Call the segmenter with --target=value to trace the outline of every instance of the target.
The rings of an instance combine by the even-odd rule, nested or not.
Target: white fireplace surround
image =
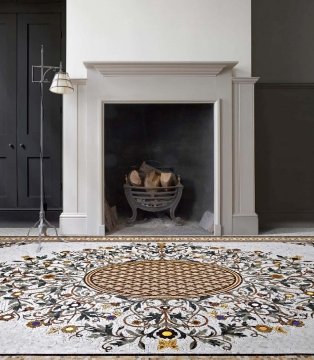
[[[75,93],[64,98],[63,143],[63,212],[60,217],[61,233],[65,235],[105,235],[104,216],[104,124],[106,120],[105,105],[111,103],[214,103],[214,205],[215,235],[256,235],[258,231],[258,220],[255,210],[254,147],[254,85],[258,78],[241,78],[233,77],[233,69],[237,62],[86,62],[87,78],[74,80]]]

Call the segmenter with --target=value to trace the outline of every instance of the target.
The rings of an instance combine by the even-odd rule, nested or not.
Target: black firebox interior
[[[104,114],[105,132],[105,196],[111,207],[117,205],[118,215],[126,216],[132,214],[125,197],[123,187],[125,176],[134,168],[139,167],[144,160],[159,163],[161,167],[172,168],[176,174],[181,176],[181,181],[184,186],[182,198],[175,214],[186,220],[192,220],[199,221],[206,210],[213,212],[214,200],[214,135],[213,104],[175,104],[105,104]],[[155,215],[147,213],[147,217]]]

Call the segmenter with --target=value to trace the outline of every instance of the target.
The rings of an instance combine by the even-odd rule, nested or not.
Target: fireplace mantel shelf
[[[206,76],[216,76],[221,73],[225,69],[232,69],[239,62],[84,62],[85,67],[88,69],[95,69],[105,76],[161,76],[165,75],[182,76],[193,76],[197,75]]]

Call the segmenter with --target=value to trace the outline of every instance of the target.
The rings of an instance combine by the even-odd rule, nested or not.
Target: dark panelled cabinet
[[[0,14],[0,91],[0,208],[12,208],[17,207],[17,173],[16,150],[16,131],[17,127],[16,120],[16,47],[11,45],[16,43],[16,16],[11,14]]]
[[[39,85],[31,82],[33,64],[40,64],[40,45],[43,44],[45,49],[45,59],[47,64],[58,65],[61,57],[61,20],[59,14],[24,14],[18,16],[18,54],[17,59],[18,73],[17,82],[18,86],[17,91],[18,104],[17,111],[18,124],[17,129],[18,195],[18,206],[24,208],[33,208],[38,206],[39,187],[40,183],[39,172],[39,154],[40,108]],[[45,180],[44,185],[46,201],[50,208],[57,208],[61,206],[60,191],[60,185],[61,175],[59,166],[62,162],[61,155],[61,113],[62,97],[50,93],[48,84],[44,91],[44,165]]]
[[[40,112],[40,85],[32,83],[32,65],[40,65],[40,45],[44,45],[45,52],[44,62],[48,65],[58,65],[61,58],[64,62],[65,55],[63,34],[64,22],[64,16],[62,3],[56,2],[61,10],[57,11],[47,2],[41,2],[36,13],[36,2],[17,1],[15,13],[11,2],[9,8],[12,13],[0,13],[0,149],[0,223],[1,217],[13,210],[28,211],[38,210],[40,185],[39,170]],[[60,211],[62,207],[62,175],[61,171],[62,157],[62,97],[49,92],[49,84],[44,88],[44,184],[45,200],[48,210]],[[5,2],[0,2],[0,12],[3,6],[7,11]],[[48,74],[48,80],[52,79],[53,74]]]

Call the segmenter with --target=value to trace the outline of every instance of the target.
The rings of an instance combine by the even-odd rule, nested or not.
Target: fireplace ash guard
[[[181,224],[181,219],[176,217],[175,216],[175,211],[179,202],[181,198],[183,189],[183,185],[178,181],[177,185],[173,186],[163,187],[157,187],[148,189],[144,187],[140,186],[133,186],[128,183],[124,184],[124,189],[125,195],[130,206],[132,210],[132,215],[130,219],[129,217],[129,222],[135,222],[137,215],[137,210],[139,209],[150,212],[159,212],[169,210],[171,220],[177,223],[177,224]]]

